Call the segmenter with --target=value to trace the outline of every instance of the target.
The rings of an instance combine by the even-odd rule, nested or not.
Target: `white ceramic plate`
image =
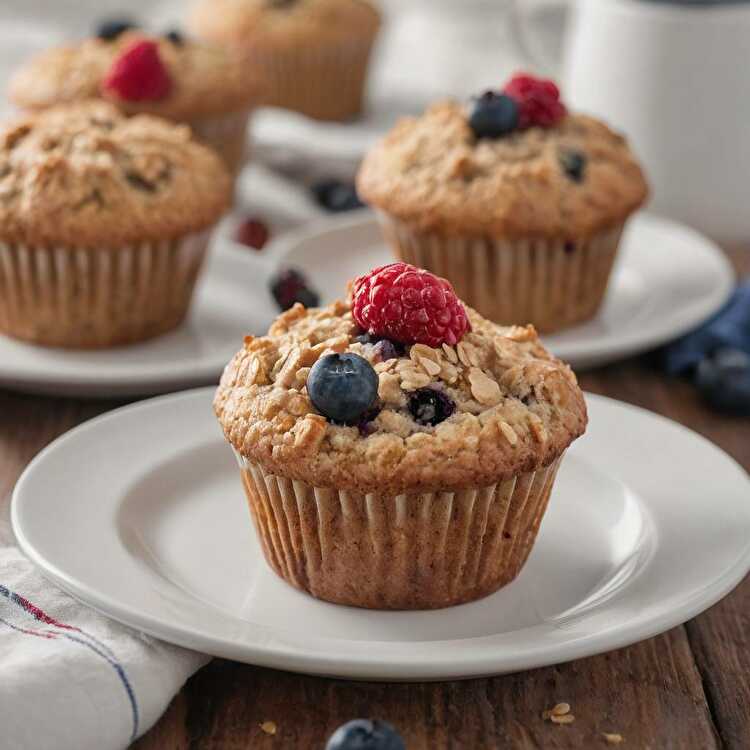
[[[211,388],[146,401],[102,416],[68,433],[39,454],[19,480],[12,502],[13,527],[23,551],[53,580],[75,596],[116,619],[161,638],[211,654],[282,669],[351,678],[413,680],[460,678],[519,670],[569,660],[620,647],[673,627],[715,603],[740,581],[750,566],[750,482],[744,471],[708,441],[678,425],[644,411],[600,397],[589,396],[591,428],[572,448],[564,461],[539,538],[525,569],[514,583],[482,601],[445,610],[407,613],[367,611],[322,603],[285,585],[265,565],[250,521],[235,462],[211,413]]]
[[[558,356],[578,369],[602,364],[647,350],[689,331],[719,309],[728,300],[734,285],[734,273],[720,249],[708,239],[683,225],[647,214],[639,214],[630,223],[604,305],[595,319],[585,324],[545,338],[545,344]],[[326,303],[343,295],[347,281],[377,266],[393,261],[393,256],[384,242],[376,221],[371,213],[362,212],[355,216],[327,222],[287,237],[279,251],[280,263],[304,269]]]
[[[72,396],[107,397],[160,393],[215,382],[246,334],[264,334],[278,309],[268,291],[265,267],[251,250],[223,242],[220,233],[214,242],[187,321],[176,331],[140,344],[103,350],[78,351],[31,346],[0,335],[0,386],[30,392]]]

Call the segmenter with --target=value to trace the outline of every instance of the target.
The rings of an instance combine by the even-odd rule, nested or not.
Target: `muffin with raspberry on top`
[[[258,78],[243,60],[219,47],[189,39],[176,30],[160,36],[150,34],[125,21],[103,22],[94,38],[48,50],[27,61],[12,78],[9,91],[10,99],[23,110],[38,111],[57,105],[98,98],[107,99],[128,115],[146,113],[189,125],[195,134],[219,153],[233,173],[238,172],[244,160],[249,116],[257,101],[262,87]]]
[[[291,585],[330,602],[377,609],[421,609],[445,607],[487,596],[515,578],[524,566],[539,530],[565,449],[586,429],[585,401],[571,370],[542,347],[533,327],[498,327],[461,303],[449,282],[407,264],[394,262],[352,282],[349,299],[311,310],[298,304],[281,315],[263,338],[248,337],[225,371],[214,400],[216,415],[240,463],[242,479],[260,544],[270,567]]]
[[[624,226],[631,215],[645,202],[648,190],[642,170],[623,137],[592,117],[568,112],[553,82],[518,74],[500,91],[488,91],[466,106],[451,100],[434,105],[421,117],[404,119],[366,156],[356,181],[360,197],[378,210],[386,235],[399,258],[449,278],[461,296],[487,318],[500,323],[531,323],[544,333],[578,324],[594,316],[603,301]]]

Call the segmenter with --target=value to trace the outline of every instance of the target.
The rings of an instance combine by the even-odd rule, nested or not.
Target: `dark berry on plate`
[[[356,425],[373,406],[378,396],[379,378],[369,361],[353,353],[327,355],[318,360],[311,369],[307,381],[308,395],[315,408],[332,422],[343,424]]]
[[[477,138],[499,138],[512,132],[518,128],[519,122],[519,107],[515,100],[507,95],[488,90],[474,101],[469,116],[469,124]]]
[[[270,232],[266,224],[260,220],[251,218],[244,221],[238,228],[235,235],[237,242],[257,250],[261,250],[267,243],[270,237]]]
[[[316,201],[320,206],[330,212],[336,213],[359,209],[364,205],[358,197],[355,186],[351,183],[335,179],[326,179],[315,183],[311,188]]]
[[[566,107],[560,100],[560,93],[558,87],[553,81],[539,78],[526,74],[516,74],[504,87],[503,92],[514,99],[519,105],[520,118],[519,125],[522,129],[534,126],[551,127],[557,124],[567,113]]]
[[[131,19],[122,18],[118,19],[108,19],[101,22],[96,29],[96,36],[100,39],[107,41],[112,41],[116,39],[123,33],[129,30],[137,28],[137,24]]]
[[[444,343],[453,346],[471,329],[466,311],[449,282],[427,271],[402,262],[398,262],[377,268],[354,281],[352,314],[359,327],[376,336],[407,344],[422,343],[432,347],[439,347]]]
[[[184,34],[180,31],[176,29],[172,29],[167,31],[164,35],[166,39],[176,46],[180,47],[184,45],[185,41]]]
[[[455,403],[446,394],[434,388],[427,387],[416,390],[412,393],[409,400],[409,409],[415,421],[420,424],[434,426],[448,419],[455,411]]]
[[[567,177],[574,182],[579,183],[583,182],[587,160],[584,154],[577,151],[565,150],[560,153],[559,160],[562,168]]]
[[[135,42],[122,52],[112,65],[103,83],[104,91],[124,101],[151,101],[165,98],[171,91],[172,83],[169,73],[161,59],[156,41],[148,40],[141,40]]]
[[[750,355],[738,349],[719,349],[710,357],[705,358],[699,363],[696,373],[696,383],[703,397],[715,408],[724,412],[740,416],[750,416]]]
[[[379,720],[355,719],[339,727],[329,739],[325,750],[406,750],[405,743],[392,725],[384,721]]]
[[[319,303],[319,295],[309,287],[306,279],[303,274],[295,269],[285,269],[278,273],[271,281],[271,291],[278,305],[282,311],[288,310],[298,302],[302,304],[307,308],[316,307]]]

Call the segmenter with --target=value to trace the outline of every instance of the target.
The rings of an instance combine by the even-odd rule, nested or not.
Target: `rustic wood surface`
[[[659,637],[615,652],[553,667],[488,679],[432,684],[373,684],[306,677],[217,660],[192,677],[161,720],[132,750],[238,750],[248,748],[323,748],[327,737],[340,724],[354,717],[380,717],[398,726],[410,750],[439,750],[451,748],[584,748],[611,747],[603,733],[621,734],[624,748],[747,749],[750,745],[750,577],[729,596],[701,616]],[[690,384],[664,378],[646,356],[582,374],[582,387],[650,409],[688,426],[714,441],[750,471],[750,420],[720,416],[703,406]],[[120,403],[53,399],[0,392],[0,493],[7,494],[25,465],[44,445],[69,428]],[[540,713],[560,701],[569,702],[576,721],[560,727],[543,720]],[[742,275],[750,273],[750,250],[739,249],[728,253]],[[274,721],[278,731],[272,736],[261,731],[260,723]]]

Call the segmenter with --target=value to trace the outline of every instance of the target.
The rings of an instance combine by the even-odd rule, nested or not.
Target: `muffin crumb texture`
[[[420,343],[405,347],[404,355],[383,359],[383,352],[394,355],[394,348],[355,340],[363,337],[347,302],[339,301],[325,308],[308,310],[299,304],[280,316],[265,337],[247,337],[244,346],[225,369],[215,400],[215,409],[229,442],[240,455],[268,471],[317,486],[364,492],[392,493],[452,490],[490,485],[551,464],[585,428],[587,418],[583,396],[570,369],[543,349],[533,327],[498,327],[467,308],[472,328],[455,347],[445,345],[435,348]],[[305,388],[310,369],[321,356],[352,351],[368,360],[379,376],[378,403],[367,425],[347,426],[332,424],[314,410]],[[456,406],[443,421],[433,424],[410,409],[416,392],[427,388],[436,391]]]
[[[190,130],[146,115],[126,118],[106,102],[92,102],[56,108],[20,119],[0,132],[0,242],[52,247],[114,247],[153,240],[166,240],[205,229],[216,221],[230,203],[230,178],[216,155],[193,140]]]
[[[566,115],[554,128],[532,127],[497,138],[477,138],[471,128],[466,109],[457,102],[447,101],[432,106],[423,116],[403,119],[366,157],[358,177],[358,191],[365,201],[408,224],[415,230],[445,235],[496,236],[508,238],[586,237],[618,224],[645,201],[648,188],[640,168],[623,138],[595,118],[576,114]]]

